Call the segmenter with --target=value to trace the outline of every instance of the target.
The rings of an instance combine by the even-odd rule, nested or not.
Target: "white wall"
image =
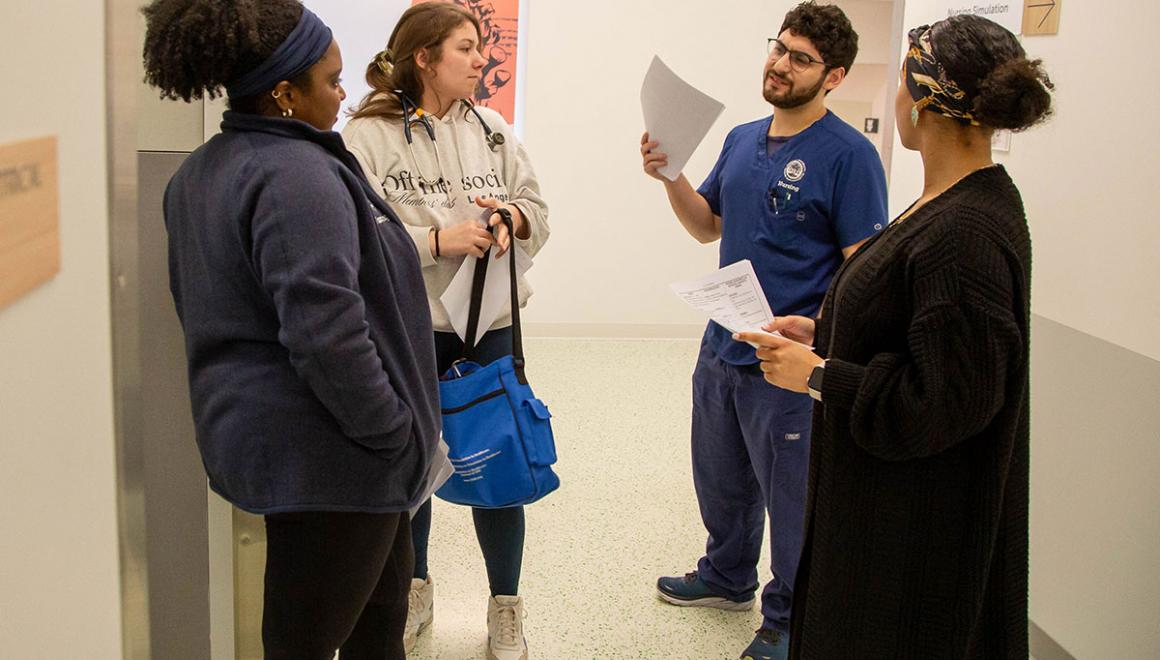
[[[890,44],[894,3],[889,0],[830,0],[824,4],[838,5],[850,20],[859,36],[859,51],[854,65],[843,84],[829,95],[828,102],[838,115],[856,128],[862,131],[864,118],[875,117],[880,119],[879,133],[866,135],[886,160],[889,156],[882,147],[891,143],[885,139],[892,137],[893,132],[887,124],[889,118],[886,113],[887,102],[893,100],[892,94],[897,78],[896,56]],[[847,101],[857,101],[865,113],[857,115],[847,115],[838,109]]]
[[[1064,3],[1059,36],[1023,38],[1030,55],[1043,58],[1056,85],[1056,115],[1049,124],[1014,136],[1010,154],[997,154],[1021,189],[1033,237],[1033,313],[1051,322],[1037,322],[1032,344],[1033,373],[1038,375],[1032,386],[1031,617],[1043,629],[1077,658],[1154,658],[1160,656],[1160,583],[1154,568],[1160,552],[1155,481],[1160,462],[1154,443],[1158,433],[1138,430],[1154,409],[1126,406],[1132,396],[1156,401],[1160,351],[1160,268],[1155,257],[1160,231],[1156,220],[1154,187],[1160,171],[1154,156],[1160,146],[1160,133],[1151,122],[1151,111],[1160,101],[1160,91],[1141,77],[1139,63],[1153,60],[1153,27],[1160,18],[1160,8],[1153,2],[1130,0],[1111,10],[1096,3]],[[918,196],[922,181],[918,156],[895,145],[890,208],[896,214]],[[1115,355],[1115,345],[1136,353],[1127,361],[1151,377],[1093,367],[1092,355]],[[933,0],[909,0],[906,9],[906,26],[933,22]],[[1114,47],[1110,59],[1093,55],[1101,44]]]
[[[321,17],[331,28],[342,52],[344,69],[342,74],[343,86],[348,96],[334,130],[340,131],[347,121],[345,110],[354,109],[369,90],[365,80],[365,70],[372,58],[385,48],[388,39],[399,17],[411,4],[410,0],[305,0],[304,4]],[[216,122],[210,128],[216,128]]]
[[[58,277],[0,312],[0,647],[3,657],[25,660],[79,657],[101,660],[121,657],[111,377],[105,154],[104,21],[103,3],[43,3],[30,0],[6,0],[0,8],[0,61],[4,61],[4,102],[0,108],[0,143],[53,134],[59,136],[62,266]]]

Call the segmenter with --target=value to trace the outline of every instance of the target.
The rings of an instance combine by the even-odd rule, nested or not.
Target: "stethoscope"
[[[403,129],[409,152],[420,179],[431,186],[438,186],[445,178],[443,171],[441,158],[434,128],[426,112],[404,93],[400,90],[393,90],[400,102],[402,113],[405,118]],[[440,176],[436,179],[427,178],[413,150],[414,140],[412,126],[417,123],[424,129],[432,144]],[[464,108],[464,115],[470,112],[478,121],[484,133],[486,142],[490,151],[494,152],[506,142],[505,135],[492,130],[475,107],[474,103],[466,99],[461,99],[460,102]]]

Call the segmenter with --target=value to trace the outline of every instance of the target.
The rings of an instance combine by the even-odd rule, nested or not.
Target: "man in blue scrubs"
[[[668,162],[662,146],[643,135],[641,149],[645,173],[663,182],[671,205],[683,227],[702,244],[720,239],[720,266],[750,259],[775,315],[816,315],[834,272],[865,240],[888,223],[885,177],[877,152],[866,138],[826,109],[826,94],[841,84],[857,53],[857,36],[841,9],[806,2],[789,11],[764,63],[763,96],[775,108],[772,116],[736,127],[728,134],[716,165],[696,191],[683,174],[671,182],[656,171]],[[705,333],[693,379],[692,451],[694,481],[708,542],[696,569],[682,577],[661,577],[657,584],[659,598],[675,605],[747,610],[754,604],[765,513],[769,514],[773,578],[761,593],[763,624],[741,658],[786,658],[793,584],[802,544],[803,514],[808,467],[812,401],[808,395],[767,387],[752,347],[732,340],[730,332],[711,321]]]

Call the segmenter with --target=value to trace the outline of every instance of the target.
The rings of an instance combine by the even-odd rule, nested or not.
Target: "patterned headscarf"
[[[931,39],[931,26],[923,25],[910,31],[909,36],[910,45],[904,65],[905,79],[911,98],[915,100],[917,110],[929,108],[944,116],[975,126],[981,126],[972,113],[972,100],[967,98],[965,93],[949,76],[934,54]]]

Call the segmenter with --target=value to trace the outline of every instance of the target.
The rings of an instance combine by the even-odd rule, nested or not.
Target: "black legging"
[[[413,553],[408,513],[302,512],[266,515],[267,554],[262,634],[266,660],[331,660],[336,649],[340,649],[342,660],[406,660],[402,639],[406,622]]]
[[[523,544],[525,536],[525,523],[524,506],[498,509],[472,508],[473,519],[477,538],[484,559],[491,595],[518,595],[519,582],[521,573]],[[414,536],[415,566],[414,577],[425,580],[428,575],[428,545],[432,516],[432,505],[429,499],[418,511],[412,521]]]
[[[524,506],[499,509],[472,509],[476,534],[484,559],[492,596],[501,595],[518,595],[525,535],[525,519]],[[431,523],[431,502],[427,501],[419,510],[412,521],[415,559],[414,577],[425,580],[428,575],[427,555]],[[488,332],[476,343],[475,362],[486,364],[512,353],[512,333],[509,327]],[[462,355],[463,343],[455,333],[435,332],[435,343],[438,369],[440,376]]]

